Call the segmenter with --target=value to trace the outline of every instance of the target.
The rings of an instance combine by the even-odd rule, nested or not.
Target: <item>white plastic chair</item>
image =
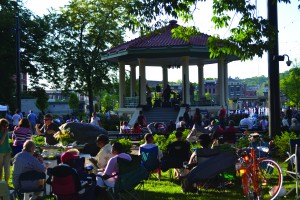
[[[285,162],[289,162],[291,165],[291,170],[285,170],[286,174],[292,178],[296,183],[295,188],[293,188],[289,191],[287,192],[285,196],[289,195],[291,192],[295,190],[296,191],[296,195],[295,198],[298,199],[300,198],[299,193],[299,188],[300,178],[298,162],[298,158],[300,151],[300,147],[299,149],[300,143],[300,139],[290,139],[290,152],[288,152],[289,157],[285,160]]]

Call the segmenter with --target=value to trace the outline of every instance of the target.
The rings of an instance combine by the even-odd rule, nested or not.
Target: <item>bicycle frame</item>
[[[248,151],[246,155],[242,155],[239,160],[239,163],[237,163],[237,171],[241,176],[243,189],[243,193],[249,198],[254,199],[259,199],[259,197],[263,197],[265,194],[264,188],[269,186],[268,180],[271,177],[267,177],[267,174],[272,174],[275,167],[277,169],[280,176],[282,176],[282,172],[278,164],[274,161],[265,157],[263,158],[258,158],[255,153],[255,148],[249,148],[249,153]],[[279,186],[272,190],[268,191],[272,197],[271,199],[275,199],[281,189],[282,183],[282,177],[277,180],[279,181],[273,186]],[[266,164],[266,166],[263,165]]]

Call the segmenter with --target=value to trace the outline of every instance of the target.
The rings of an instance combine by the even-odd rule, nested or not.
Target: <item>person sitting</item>
[[[51,120],[53,120],[53,116],[50,114],[46,114],[44,117],[44,124],[40,130],[39,128],[40,124],[36,124],[36,131],[38,135],[42,135],[40,134],[44,133],[45,141],[46,143],[50,145],[54,145],[58,143],[58,139],[57,141],[54,137],[54,134],[59,131],[59,129],[57,125]]]
[[[224,133],[224,141],[227,143],[231,144],[235,144],[236,140],[236,133],[240,132],[239,131],[239,129],[235,128],[234,123],[233,119],[232,121],[231,119],[229,122],[229,127],[227,128],[226,129]]]
[[[174,131],[176,130],[176,125],[174,121],[172,120],[170,120],[169,125],[167,127],[166,133],[170,134]]]
[[[51,173],[48,179],[51,180],[52,189],[54,194],[58,195],[59,199],[65,200],[70,199],[85,199],[89,200],[93,199],[94,189],[94,185],[92,184],[89,185],[81,180],[79,174],[75,168],[75,161],[78,157],[78,155],[76,155],[71,152],[65,151],[61,156],[61,162],[58,166],[54,167],[51,171]]]
[[[47,164],[46,167],[43,163],[42,157],[36,158],[34,155],[36,146],[34,142],[30,140],[28,140],[23,144],[23,148],[21,153],[16,154],[13,160],[13,167],[12,182],[14,186],[14,187],[17,191],[21,186],[19,180],[20,175],[26,172],[33,171],[39,172],[44,174],[47,168]],[[26,183],[26,187],[33,188],[38,188],[42,186],[44,186],[44,180],[39,180],[35,181]],[[35,194],[34,192],[32,199],[39,197],[37,196],[41,196],[42,192],[36,192]]]
[[[183,162],[185,162],[189,160],[190,154],[190,143],[187,142],[182,139],[182,135],[183,135],[181,131],[176,131],[175,135],[176,137],[176,141],[168,145],[167,150],[167,154],[166,165],[171,168],[171,167],[175,166],[174,170],[175,174],[175,178],[178,179],[184,174],[183,171]]]
[[[201,135],[200,135],[198,140],[203,150],[207,149],[211,149],[212,141],[211,137],[207,134],[203,134]],[[189,160],[189,163],[187,164],[191,164],[200,162],[200,160],[197,160],[197,155],[196,151],[194,151],[191,156]]]
[[[300,124],[296,118],[292,118],[291,123],[290,129],[288,129],[292,132],[294,132],[299,138],[300,132]]]
[[[101,134],[97,137],[96,141],[97,145],[100,149],[95,158],[90,158],[90,160],[94,166],[99,170],[96,171],[104,171],[105,168],[109,160],[112,156],[112,147],[110,143],[109,144],[109,139],[106,135],[102,134]]]
[[[121,127],[121,131],[123,134],[127,134],[130,133],[130,127],[128,125],[128,121],[123,121],[123,123]]]
[[[266,132],[268,128],[269,123],[268,122],[267,118],[264,116],[262,116],[262,118],[259,123],[259,125],[262,129],[265,133]]]
[[[195,118],[197,121],[196,120],[191,130],[186,139],[189,142],[196,142],[199,137],[201,134],[209,132],[210,130],[204,128],[202,123],[202,119],[200,118]]]
[[[144,136],[145,143],[140,146],[138,155],[141,156],[142,164],[149,172],[152,172],[157,173],[158,177],[159,180],[161,176],[161,160],[163,156],[162,152],[161,151],[155,143],[154,145],[154,138],[152,134],[148,133]]]
[[[99,172],[96,177],[97,185],[98,186],[102,188],[107,187],[114,187],[117,177],[118,170],[117,165],[117,160],[118,158],[122,158],[130,161],[132,160],[131,156],[128,154],[123,152],[124,150],[122,144],[118,142],[115,142],[112,146],[112,152],[113,157],[110,158],[106,167],[105,168],[104,172]]]
[[[140,125],[138,125],[140,124],[136,122],[131,130],[131,132],[135,134],[139,134],[142,133],[142,129]]]
[[[253,127],[253,123],[249,118],[249,114],[245,114],[243,119],[240,121],[239,125],[242,126],[247,126],[247,130],[251,130]]]
[[[155,145],[154,142],[154,138],[152,134],[148,133],[144,136],[145,143],[140,146],[138,155],[142,155],[141,154],[140,150],[141,148],[150,149],[154,147],[157,147],[156,143]],[[159,148],[158,150],[158,160],[160,161],[163,156],[163,154]]]

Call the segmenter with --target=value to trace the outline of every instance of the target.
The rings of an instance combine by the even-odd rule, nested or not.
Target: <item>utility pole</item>
[[[20,61],[20,33],[21,31],[19,17],[19,12],[17,12],[16,21],[16,44],[17,42],[16,49],[17,60],[16,69],[16,99],[17,107],[21,112],[21,78]]]
[[[273,57],[278,55],[279,52],[278,47],[278,19],[277,4],[277,0],[268,0],[267,6],[268,12],[268,17],[270,25],[276,29],[274,34],[274,38],[272,38],[273,48],[271,49],[273,50],[268,52],[268,66],[269,88],[269,97],[268,95],[269,101],[269,137],[274,139],[275,135],[276,135],[280,133],[280,98],[279,75],[279,63],[278,59],[273,59]],[[271,38],[268,39],[271,40]]]

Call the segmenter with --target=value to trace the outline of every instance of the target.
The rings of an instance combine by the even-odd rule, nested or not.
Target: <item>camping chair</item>
[[[118,166],[118,170],[117,179],[113,188],[108,188],[109,193],[113,200],[114,199],[119,199],[117,200],[125,199],[125,200],[129,199],[133,199],[137,200],[144,199],[144,192],[142,197],[140,194],[142,193],[140,191],[144,189],[144,184],[143,180],[148,179],[149,175],[149,172],[142,166],[141,165],[141,160],[139,156],[135,155],[131,155],[132,159],[131,161],[125,159],[119,158],[117,160]]]
[[[168,147],[167,152],[164,156],[162,162],[162,168],[161,166],[162,171],[167,171],[167,170],[172,168],[177,169],[179,169],[179,171],[183,171],[183,164],[184,162],[188,162],[190,158],[190,143],[183,141],[178,141],[171,143]],[[171,170],[170,173],[170,178],[174,177],[173,176],[172,174],[173,174]]]
[[[142,147],[140,147],[140,153],[142,166],[143,166],[151,173],[149,174],[156,173],[159,175],[157,177],[160,181],[161,173],[160,162],[158,158],[158,150],[159,152],[158,146],[156,146],[149,149]]]
[[[290,139],[290,152],[288,152],[289,157],[285,160],[285,162],[289,162],[291,168],[285,171],[287,175],[291,177],[292,179],[296,181],[296,183],[295,188],[293,188],[285,194],[288,195],[294,190],[296,191],[296,199],[298,199],[300,198],[299,193],[299,180],[300,182],[299,166],[300,162],[298,161],[300,150],[300,139]]]
[[[51,185],[52,189],[52,194],[56,195],[59,200],[66,200],[73,199],[71,200],[90,199],[87,195],[93,195],[93,190],[91,189],[95,188],[91,185],[88,185],[86,181],[81,181],[79,175],[76,171],[76,170],[68,166],[64,165],[60,165],[53,168],[49,171],[49,180],[46,182]]]
[[[234,169],[235,165],[236,159],[235,153],[230,151],[226,152],[221,152],[217,149],[196,149],[197,159],[197,164],[187,175],[182,181],[182,188],[184,192],[189,192],[196,188],[186,188],[195,183],[203,189],[212,188],[220,189],[225,187],[225,181],[223,178],[222,173],[226,171],[231,168]]]
[[[38,192],[43,192],[43,195],[46,195],[46,189],[45,185],[46,179],[46,174],[43,172],[32,171],[28,171],[21,174],[19,178],[19,188],[16,189],[17,194],[20,200],[24,195],[24,200],[28,198],[29,194],[27,193]]]

